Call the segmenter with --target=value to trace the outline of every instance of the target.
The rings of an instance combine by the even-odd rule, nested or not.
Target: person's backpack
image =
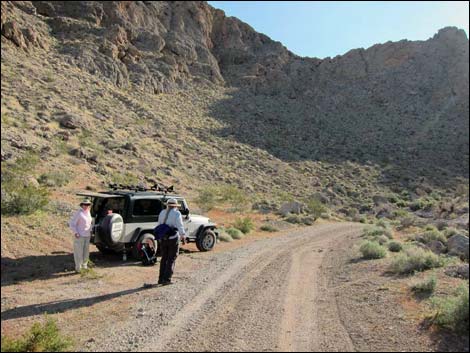
[[[154,265],[157,261],[157,259],[155,251],[151,248],[149,244],[143,242],[141,250],[143,254],[142,260],[142,264],[145,266],[149,266]]]
[[[171,236],[175,234],[176,234],[176,229],[166,224],[169,214],[170,210],[168,207],[168,209],[165,216],[164,222],[154,228],[153,233],[155,237],[156,240],[166,240]]]

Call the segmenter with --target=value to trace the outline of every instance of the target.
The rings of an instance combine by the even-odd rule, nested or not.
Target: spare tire
[[[100,239],[111,249],[115,251],[121,251],[124,247],[124,243],[120,242],[124,233],[124,222],[122,216],[118,214],[110,214],[105,216],[100,224],[99,229]]]

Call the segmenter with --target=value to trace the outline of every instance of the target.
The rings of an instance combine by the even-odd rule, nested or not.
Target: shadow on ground
[[[132,294],[146,289],[139,287],[138,288],[130,289],[113,293],[81,299],[70,299],[41,304],[34,304],[11,309],[2,312],[1,317],[2,321],[32,316],[37,315],[62,313],[71,310],[89,306],[119,297]]]

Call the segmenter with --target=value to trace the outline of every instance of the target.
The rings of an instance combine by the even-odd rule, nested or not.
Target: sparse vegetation
[[[231,227],[233,228],[229,228],[225,231],[234,239],[242,239],[244,235],[239,229],[235,228]]]
[[[312,214],[315,218],[319,218],[322,214],[327,212],[328,211],[327,207],[323,205],[320,201],[314,198],[312,198],[307,201],[307,208],[310,214]]]
[[[14,339],[2,336],[1,343],[1,352],[60,352],[68,350],[72,346],[72,342],[70,338],[61,335],[55,321],[49,318],[42,326],[40,323],[35,323],[28,332],[24,334],[21,338]]]
[[[1,170],[2,185],[1,206],[1,215],[24,215],[31,214],[37,211],[43,210],[47,205],[49,201],[49,192],[44,188],[38,185],[33,176],[30,175],[30,168],[33,168],[38,163],[39,159],[37,155],[29,153],[17,159],[16,164],[8,163],[2,163]]]
[[[219,235],[219,240],[223,242],[233,242],[234,239],[233,239],[231,235],[224,231],[221,231]]]
[[[254,228],[255,226],[251,218],[247,217],[243,218],[237,218],[233,224],[233,227],[240,230],[242,233],[247,234],[251,232]]]
[[[279,231],[279,229],[271,225],[267,224],[260,226],[260,230],[268,232],[275,232]]]
[[[435,276],[433,275],[426,279],[413,285],[410,289],[416,294],[422,294],[431,295],[434,291],[437,285],[437,280]]]
[[[248,198],[245,192],[238,188],[234,186],[230,185],[223,185],[219,186],[208,186],[201,189],[197,198],[196,201],[200,207],[206,211],[213,209],[216,205],[226,203],[231,206],[232,211],[240,211],[246,208],[248,203]]]
[[[460,286],[457,290],[455,296],[451,296],[444,298],[434,298],[432,302],[437,311],[435,317],[435,322],[440,326],[445,327],[460,333],[466,333],[468,336],[469,326],[469,292],[468,281],[467,284]]]
[[[386,255],[386,249],[383,247],[378,243],[374,241],[366,241],[361,244],[360,249],[359,249],[364,259],[377,259],[384,258]]]
[[[392,262],[389,269],[392,273],[399,274],[408,274],[412,273],[416,271],[422,271],[442,266],[443,262],[438,256],[430,251],[424,250],[420,248],[415,247],[411,247],[402,252],[395,257]]]
[[[388,243],[388,250],[391,252],[398,252],[402,251],[403,247],[402,247],[401,243],[394,241],[392,241]]]
[[[62,172],[57,171],[53,172],[50,172],[42,174],[38,179],[38,182],[43,185],[49,187],[62,187],[66,185],[70,182],[70,177],[69,173],[65,172]]]

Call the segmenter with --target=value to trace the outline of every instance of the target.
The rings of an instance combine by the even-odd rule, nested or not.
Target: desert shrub
[[[420,241],[426,244],[427,244],[435,240],[441,241],[442,243],[446,244],[447,242],[447,238],[440,232],[436,229],[432,230],[429,230],[416,236],[416,240]]]
[[[15,183],[2,183],[1,213],[3,215],[26,215],[31,214],[39,210],[43,210],[49,202],[49,193],[46,189],[39,187],[39,188],[32,185],[23,186]]]
[[[383,235],[390,239],[394,238],[393,237],[392,234],[391,229],[375,226],[368,226],[364,229],[362,237],[373,238],[377,238]]]
[[[231,227],[232,228],[229,228],[225,231],[234,239],[238,239],[236,240],[243,238],[244,235],[239,229]]]
[[[435,200],[431,200],[423,199],[421,198],[410,203],[409,206],[412,211],[425,210],[431,210],[435,203]]]
[[[381,245],[386,245],[384,244],[388,243],[389,239],[387,236],[383,235],[382,235],[377,238],[377,242]]]
[[[10,339],[12,338],[2,336],[1,343],[1,352],[58,352],[65,351],[72,346],[72,342],[70,338],[61,335],[55,321],[49,318],[44,325],[37,323],[33,324],[30,330],[20,338],[16,339]]]
[[[309,212],[311,214],[316,218],[320,218],[323,213],[327,213],[328,210],[326,206],[323,205],[319,200],[315,198],[312,198],[307,201],[306,205]]]
[[[448,228],[443,231],[444,238],[448,239],[454,235],[457,234],[459,234],[459,231],[455,228]]]
[[[433,293],[435,289],[437,284],[437,280],[435,276],[430,276],[430,277],[424,280],[413,285],[411,288],[412,291],[417,294],[425,294],[429,295]]]
[[[293,214],[289,214],[285,219],[285,221],[290,223],[297,224],[302,223],[301,217],[297,215]]]
[[[248,203],[248,198],[245,192],[235,186],[231,185],[223,185],[219,186],[208,186],[200,190],[196,201],[203,210],[208,211],[214,208],[216,204],[223,203],[227,203],[231,206],[234,211],[238,211],[242,210],[246,208]]]
[[[226,232],[221,232],[219,235],[219,240],[223,242],[232,242],[234,240],[231,236],[231,235]]]
[[[263,225],[259,228],[263,231],[271,232],[275,232],[279,231],[279,229],[271,225],[267,224]]]
[[[424,230],[427,231],[434,231],[438,230],[436,226],[429,224],[425,226]]]
[[[196,199],[197,204],[205,211],[208,211],[214,208],[217,203],[217,191],[215,187],[211,186],[204,188],[200,190],[197,198]]]
[[[366,224],[367,222],[367,218],[365,216],[361,216],[363,217],[360,217],[359,222],[363,224]]]
[[[391,241],[388,245],[388,250],[392,252],[399,252],[401,251],[403,247],[402,247],[401,243],[395,241]]]
[[[360,249],[359,249],[364,259],[378,259],[382,258],[386,256],[386,249],[379,244],[379,243],[371,241],[366,241],[361,244]]]
[[[410,215],[405,217],[400,220],[400,227],[403,229],[410,227],[414,225],[416,220],[414,219],[416,218]]]
[[[233,227],[238,229],[245,234],[247,234],[253,230],[254,228],[254,224],[251,218],[247,217],[243,218],[237,218],[233,224]]]
[[[309,216],[305,216],[307,217],[301,217],[301,222],[306,225],[313,225],[315,221],[315,217]]]
[[[1,215],[25,215],[34,213],[36,211],[44,210],[49,201],[49,193],[45,188],[35,185],[31,172],[39,161],[39,157],[35,154],[28,153],[17,159],[15,163],[2,163],[1,168]]]
[[[38,182],[43,185],[50,187],[62,187],[66,185],[70,182],[70,176],[68,173],[58,172],[49,172],[43,174],[38,178]]]
[[[439,257],[439,256],[430,251],[415,247],[412,247],[397,255],[393,260],[391,264],[389,269],[392,273],[401,274],[407,274],[412,273],[416,271],[422,271],[433,268],[439,267],[443,265],[443,261]]]
[[[461,285],[457,290],[456,295],[445,298],[434,298],[432,302],[433,306],[437,309],[436,318],[435,322],[439,325],[443,327],[449,328],[455,331],[468,334],[469,328],[469,292],[468,283],[465,285]]]
[[[383,219],[379,219],[381,220],[378,220],[375,224],[379,227],[386,229],[389,229],[390,227],[390,223],[387,221]]]

